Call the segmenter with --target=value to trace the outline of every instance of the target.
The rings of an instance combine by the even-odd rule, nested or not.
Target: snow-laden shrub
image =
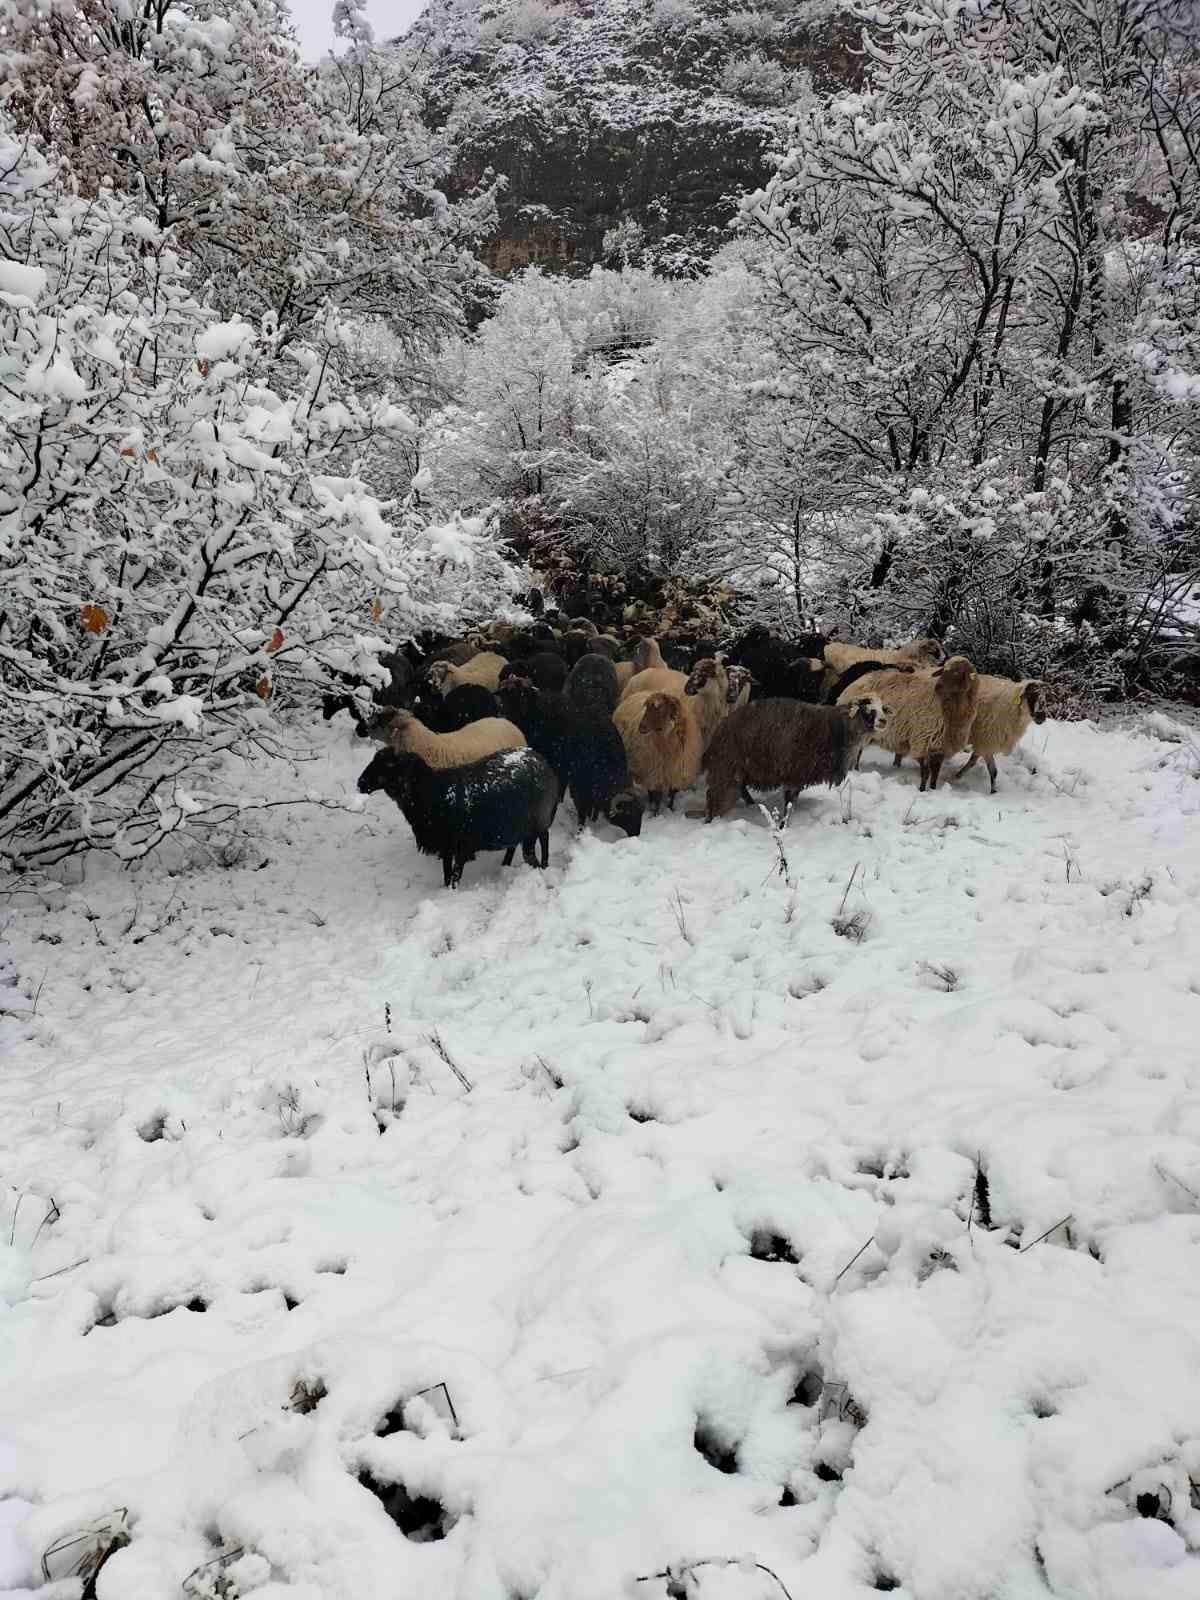
[[[532,45],[545,41],[556,33],[563,21],[563,11],[544,0],[516,0],[497,15],[479,23],[478,38],[484,46],[497,43]]]
[[[763,45],[774,39],[778,31],[778,20],[768,12],[757,10],[746,10],[729,14],[723,21],[723,28],[732,39],[747,45]]]
[[[285,343],[274,325],[219,319],[197,301],[168,237],[107,188],[83,197],[55,163],[0,124],[0,852],[21,866],[47,863],[94,844],[137,856],[211,804],[188,777],[213,753],[278,749],[277,709],[342,669],[384,676],[373,660],[386,641],[478,614],[517,584],[481,520],[424,527],[409,502],[390,505],[372,494],[365,474],[415,427],[407,412],[382,397],[365,404],[339,382],[340,328],[331,313],[302,342]]]
[[[689,0],[655,0],[652,15],[653,26],[667,32],[684,32],[696,26],[700,20],[700,14]]]
[[[799,79],[782,66],[756,50],[749,55],[728,60],[723,67],[719,81],[721,89],[730,96],[754,105],[779,105],[796,96],[799,89]]]

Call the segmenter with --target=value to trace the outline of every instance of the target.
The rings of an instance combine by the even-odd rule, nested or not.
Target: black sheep
[[[816,704],[821,698],[822,668],[809,666],[809,657],[798,653],[796,644],[774,637],[763,626],[755,626],[739,637],[728,650],[729,664],[745,666],[751,671],[757,686],[752,698],[795,698]]]
[[[567,700],[577,711],[585,711],[610,718],[620,697],[621,687],[615,663],[603,655],[589,653],[582,656],[567,676],[564,692]]]
[[[558,804],[561,789],[552,769],[536,752],[527,747],[503,752],[463,767],[432,769],[417,755],[380,750],[358,779],[358,791],[367,795],[382,789],[399,807],[411,827],[419,852],[441,858],[445,888],[457,887],[465,866],[481,851],[504,850],[504,866],[510,865],[519,844],[526,864],[544,869],[549,863],[549,832]]]
[[[609,714],[575,707],[563,694],[539,690],[526,680],[511,677],[497,693],[503,714],[522,730],[530,746],[549,762],[564,790],[569,792],[582,824],[602,814],[631,837],[640,833],[643,807],[631,784],[624,744]]]
[[[500,671],[500,682],[504,683],[510,676],[517,675],[526,678],[540,688],[551,691],[562,691],[567,675],[567,665],[563,657],[556,653],[541,651],[510,662]]]
[[[421,681],[416,687],[407,705],[431,731],[441,734],[458,731],[473,722],[500,715],[494,694],[480,685],[468,684],[458,685],[444,697],[430,684]],[[385,708],[367,721],[364,731],[367,735],[380,741],[386,740],[391,714],[390,708]]]
[[[350,687],[359,684],[370,687],[373,706],[391,708],[406,705],[411,697],[414,669],[407,653],[402,649],[381,653],[376,659],[389,673],[389,682],[384,685],[367,685],[366,679],[356,679],[352,675],[339,673],[338,677]],[[348,689],[342,693],[330,692],[323,695],[322,714],[326,722],[344,710],[352,717],[358,737],[367,737],[371,719],[366,713],[368,709],[364,701]]]

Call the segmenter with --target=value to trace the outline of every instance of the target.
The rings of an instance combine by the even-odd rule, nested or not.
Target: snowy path
[[[1060,724],[1035,732],[991,799],[982,781],[927,797],[873,756],[848,793],[806,796],[786,838],[794,890],[774,874],[774,846],[756,812],[706,828],[678,816],[648,822],[640,841],[556,832],[548,874],[476,862],[453,897],[381,796],[360,815],[277,813],[240,865],[122,875],[95,864],[79,888],[9,902],[10,1012],[0,1079],[0,1361],[0,1594],[27,1593],[53,1540],[125,1505],[134,1537],[100,1572],[99,1600],[177,1600],[184,1577],[225,1550],[246,1552],[191,1592],[290,1599],[663,1600],[667,1580],[632,1580],[710,1557],[761,1563],[695,1568],[696,1600],[846,1600],[890,1588],[912,1600],[1171,1600],[1200,1594],[1200,794],[1195,746]],[[320,772],[331,794],[350,791],[364,749],[332,736]],[[978,1160],[987,1176],[991,1229],[972,1200]]]

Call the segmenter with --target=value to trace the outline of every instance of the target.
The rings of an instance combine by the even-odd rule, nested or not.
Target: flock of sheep
[[[654,814],[707,775],[705,818],[710,822],[756,791],[783,790],[785,805],[814,784],[840,785],[868,742],[919,763],[921,790],[936,789],[944,759],[971,750],[955,779],[983,760],[995,792],[997,755],[1011,752],[1031,723],[1045,721],[1040,682],[981,675],[963,655],[945,660],[938,642],[923,638],[895,649],[871,649],[813,635],[791,644],[758,627],[720,649],[713,643],[603,632],[590,620],[576,619],[557,630],[546,620],[524,630],[504,622],[424,656],[411,645],[382,658],[393,681],[373,696],[362,685],[326,698],[325,716],[347,708],[363,733],[383,745],[357,781],[364,795],[382,790],[400,806],[421,852],[441,858],[446,887],[457,886],[466,863],[482,851],[503,850],[506,866],[519,846],[528,865],[547,866],[549,830],[561,797],[569,794],[581,823],[603,816],[630,836],[640,833],[646,803]]]

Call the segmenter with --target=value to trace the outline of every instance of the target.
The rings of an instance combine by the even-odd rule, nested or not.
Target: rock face
[[[448,133],[457,153],[453,187],[468,190],[490,169],[506,176],[499,231],[485,244],[485,260],[501,274],[532,263],[550,270],[582,271],[599,261],[653,264],[670,275],[689,275],[726,239],[739,192],[758,186],[768,174],[767,153],[786,124],[788,105],[809,90],[852,84],[859,77],[858,24],[824,0],[799,11],[757,10],[725,0],[686,0],[499,0],[498,4],[433,0],[404,42],[405,52],[421,62],[430,119]]]

